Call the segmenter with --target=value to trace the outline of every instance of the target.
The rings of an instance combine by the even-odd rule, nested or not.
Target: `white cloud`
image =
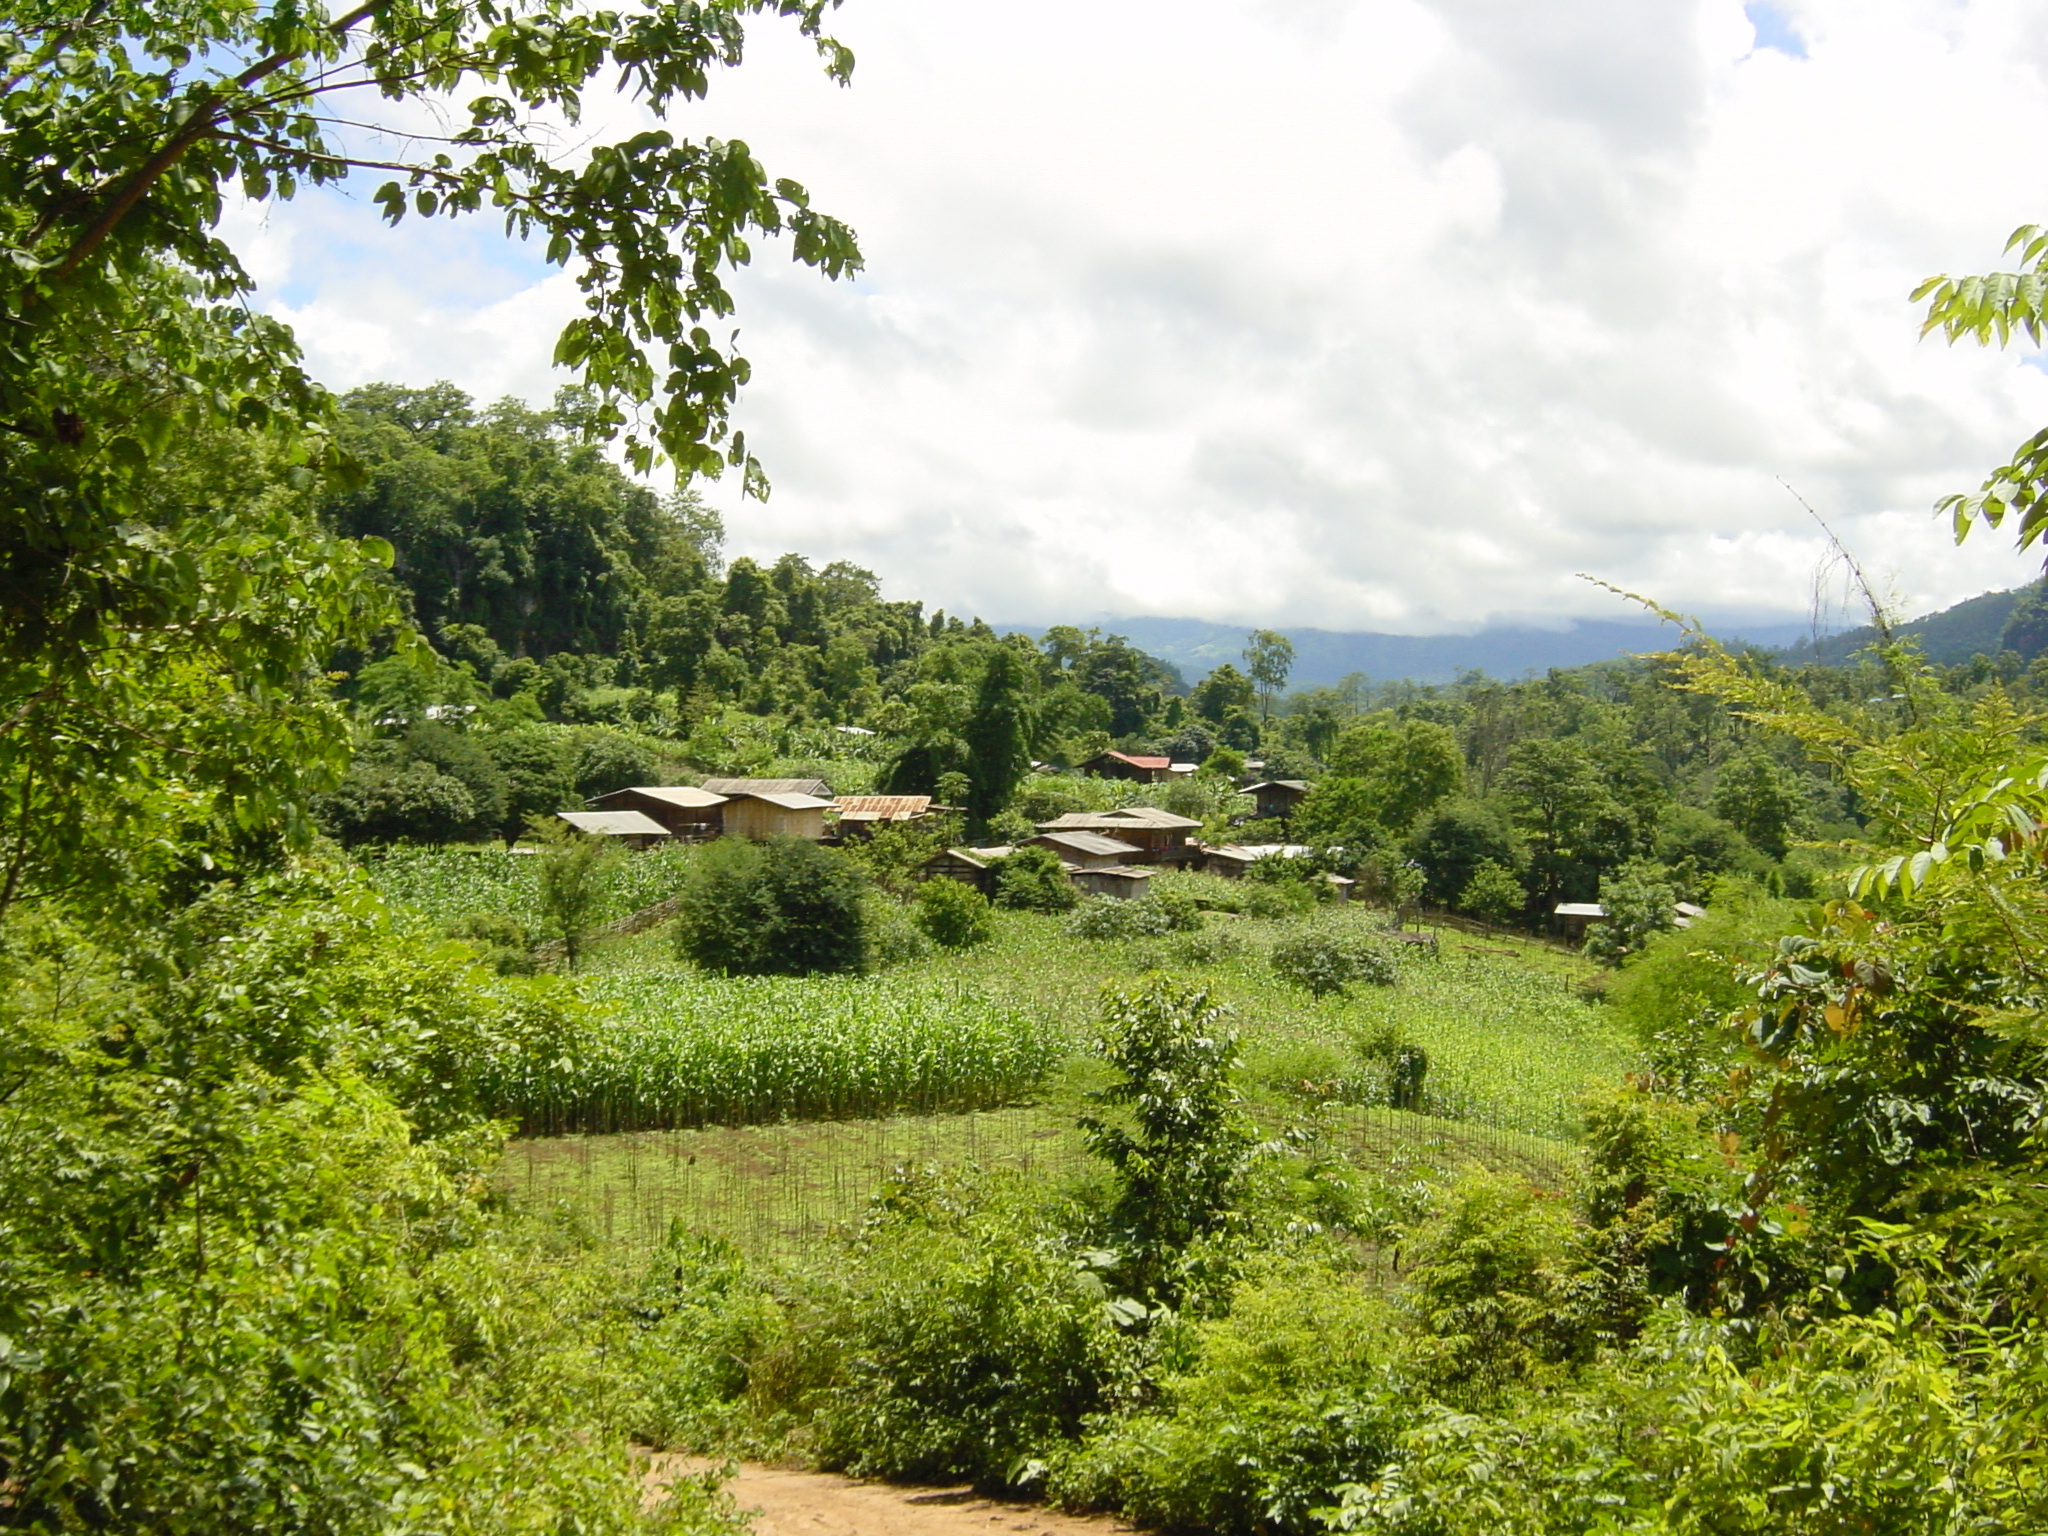
[[[1007,619],[1145,612],[1328,627],[1424,630],[1614,610],[1572,573],[1587,569],[1695,612],[1801,611],[1823,542],[1782,477],[1917,611],[2034,573],[1996,534],[1954,550],[1928,505],[1968,485],[2048,418],[2048,377],[2006,356],[1919,342],[1907,292],[1926,273],[1988,265],[2010,226],[2048,210],[2036,146],[2048,127],[2048,31],[2019,0],[1784,0],[1767,11],[1808,56],[1764,46],[1739,0],[1644,6],[1637,0],[1045,0],[1023,12],[949,0],[852,0],[837,22],[861,59],[852,90],[832,88],[800,39],[763,26],[747,63],[681,125],[741,138],[861,231],[870,271],[833,287],[766,250],[738,283],[744,346],[756,368],[742,418],[777,487],[763,509],[714,487],[741,550],[862,560],[899,593]],[[328,200],[275,211],[257,237],[258,271],[332,383],[449,377],[480,396],[550,394],[552,333],[575,308],[574,284],[476,232],[374,231],[374,210]]]

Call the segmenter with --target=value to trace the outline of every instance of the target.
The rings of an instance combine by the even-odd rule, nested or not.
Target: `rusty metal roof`
[[[835,798],[842,818],[884,820],[910,820],[925,815],[931,808],[931,797],[918,795],[843,795]]]

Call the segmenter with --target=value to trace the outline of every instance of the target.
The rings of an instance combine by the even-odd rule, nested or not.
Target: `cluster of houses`
[[[712,778],[696,786],[633,786],[593,798],[588,810],[560,812],[560,818],[580,831],[636,847],[737,837],[759,840],[782,835],[827,843],[857,839],[883,824],[916,822],[949,809],[919,795],[835,795],[823,779]],[[1019,844],[945,849],[924,865],[925,876],[955,878],[990,893],[996,864],[1022,847],[1046,848],[1060,860],[1073,884],[1083,893],[1125,898],[1139,896],[1160,869],[1193,870],[1236,878],[1261,856],[1305,856],[1308,848],[1290,844],[1208,846],[1190,837],[1202,822],[1153,807],[1136,806],[1100,812],[1073,812],[1038,825],[1036,834]],[[1109,753],[1085,766],[1100,776],[1130,778],[1192,769],[1161,758]],[[1284,819],[1309,788],[1304,782],[1277,781],[1249,786],[1262,818]],[[1327,876],[1347,896],[1352,882]]]

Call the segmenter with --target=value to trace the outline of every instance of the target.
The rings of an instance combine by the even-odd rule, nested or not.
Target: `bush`
[[[1521,882],[1510,868],[1490,859],[1480,861],[1458,897],[1458,909],[1482,921],[1504,926],[1514,925],[1523,918],[1528,902],[1527,894]]]
[[[702,968],[729,975],[807,975],[861,970],[867,957],[865,881],[837,851],[802,840],[783,838],[760,844],[725,838],[700,851],[685,883],[675,936],[679,953]]]
[[[915,908],[915,921],[920,930],[934,943],[944,949],[961,950],[984,944],[994,936],[994,922],[989,903],[979,892],[957,880],[941,877],[925,881],[918,891]]]
[[[1128,899],[1093,895],[1081,901],[1065,929],[1070,936],[1101,940],[1161,937],[1169,933],[1198,931],[1203,923],[1201,911],[1190,898],[1172,893]]]
[[[1069,1506],[1113,1507],[1147,1528],[1246,1536],[1317,1529],[1310,1511],[1335,1502],[1341,1486],[1374,1478],[1392,1459],[1407,1412],[1384,1366],[1394,1343],[1383,1303],[1353,1275],[1317,1265],[1286,1264],[1236,1287],[1227,1316],[1187,1329],[1185,1367],[1163,1383],[1164,1409],[1111,1422],[1053,1467],[1050,1492]]]
[[[757,1397],[812,1418],[820,1461],[858,1475],[920,1480],[967,1478],[986,1483],[1015,1482],[1028,1463],[1078,1435],[1085,1419],[1129,1393],[1138,1349],[1115,1325],[1100,1278],[1049,1233],[1031,1231],[1028,1213],[983,1209],[976,1190],[921,1188],[929,1180],[916,1175],[886,1193],[837,1289],[813,1300],[790,1329],[783,1349],[756,1367]]]
[[[1021,848],[995,865],[995,904],[1007,908],[1045,912],[1066,912],[1076,905],[1078,895],[1057,855],[1046,847]]]
[[[1354,981],[1383,986],[1395,984],[1398,974],[1392,958],[1380,947],[1369,942],[1322,932],[1310,932],[1282,942],[1272,950],[1271,963],[1276,975],[1318,997],[1345,995]]]
[[[867,952],[866,969],[883,970],[927,959],[933,952],[933,943],[902,904],[882,891],[874,890],[865,899],[865,925]]]

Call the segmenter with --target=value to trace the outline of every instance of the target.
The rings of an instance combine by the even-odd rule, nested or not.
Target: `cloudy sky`
[[[1987,270],[2012,226],[2048,214],[2048,12],[2002,0],[1056,0],[848,0],[834,27],[860,59],[851,89],[837,89],[787,29],[759,26],[747,61],[679,126],[741,139],[860,232],[868,271],[834,286],[766,247],[738,282],[743,346],[756,371],[740,416],[776,487],[765,506],[714,483],[735,552],[853,559],[881,573],[889,594],[1020,623],[1141,614],[1418,633],[1627,612],[1574,575],[1582,570],[1719,619],[1805,614],[1823,546],[1803,496],[1909,614],[2030,578],[2039,564],[1982,532],[1958,550],[1928,509],[2048,422],[2048,373],[2023,357],[1920,341],[1909,291],[1930,272]],[[270,308],[291,320],[328,383],[449,378],[479,397],[550,398],[552,335],[577,304],[570,280],[484,228],[378,227],[365,189],[235,219]]]

